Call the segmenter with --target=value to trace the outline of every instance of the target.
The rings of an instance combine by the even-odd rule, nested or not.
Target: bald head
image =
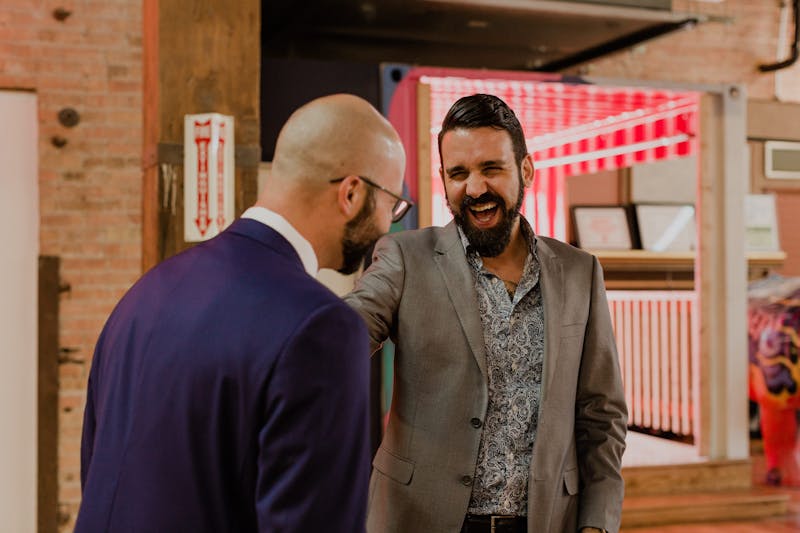
[[[399,137],[391,124],[366,101],[353,95],[337,94],[316,99],[295,111],[290,117],[280,132],[275,149],[270,181],[267,188],[273,192],[277,189],[296,193],[313,192],[328,184],[329,180],[349,175],[364,175],[381,182],[381,170],[386,167],[387,161],[404,163],[404,154]]]
[[[337,94],[316,99],[296,110],[290,117],[279,134],[270,171],[256,205],[271,210],[286,219],[314,248],[320,266],[348,271],[372,242],[389,229],[397,196],[402,193],[405,164],[405,154],[398,134],[387,120],[366,101],[353,95]]]

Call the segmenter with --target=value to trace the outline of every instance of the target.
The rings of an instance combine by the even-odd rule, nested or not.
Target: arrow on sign
[[[224,170],[225,124],[223,121],[219,128],[219,144],[217,150],[217,216],[216,220],[218,231],[223,231],[225,224],[225,195]]]
[[[195,219],[195,223],[201,235],[204,236],[207,231],[211,221],[209,214],[209,189],[208,162],[211,127],[211,120],[204,122],[195,122],[195,142],[197,145],[198,181],[197,190],[197,216]]]

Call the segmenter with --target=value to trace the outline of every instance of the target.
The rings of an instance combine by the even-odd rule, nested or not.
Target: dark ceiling
[[[264,0],[262,4],[262,51],[265,56],[365,62],[373,63],[388,62],[454,67],[557,71],[699,22],[697,18],[671,12],[671,0],[618,1],[456,0]]]

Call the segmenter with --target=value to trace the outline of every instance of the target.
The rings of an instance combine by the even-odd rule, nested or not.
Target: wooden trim
[[[780,269],[783,265],[787,257],[786,252],[781,251],[777,252],[747,252],[748,270],[748,276],[751,280],[766,276],[770,271]]]
[[[695,285],[693,280],[669,279],[658,279],[654,280],[642,279],[618,279],[606,278],[604,283],[607,290],[693,290]]]
[[[625,251],[589,251],[598,257],[604,269],[633,271],[650,270],[665,270],[692,271],[694,267],[695,254],[691,252],[652,252],[644,250],[629,250]]]
[[[430,86],[423,83],[418,83],[417,88],[417,143],[418,185],[417,190],[418,228],[429,227],[432,223],[431,166],[430,117]]]
[[[691,252],[676,252],[658,253],[641,250],[629,251],[592,251],[598,258],[603,268],[606,288],[618,290],[693,290],[695,286],[695,254]],[[752,280],[762,278],[771,272],[782,267],[787,253],[782,252],[747,252],[748,266],[748,278]]]
[[[60,281],[59,275],[60,261],[58,257],[39,256],[38,306],[38,383],[37,400],[38,404],[37,439],[37,533],[56,533],[58,529],[58,397],[59,375],[59,341],[58,337]]]
[[[651,252],[644,250],[614,251],[589,251],[598,257],[605,272],[629,272],[633,273],[650,272],[661,272],[665,273],[682,272],[693,272],[695,264],[695,252]],[[782,251],[776,252],[747,252],[746,255],[751,279],[756,279],[773,269],[780,269],[788,256]],[[637,277],[631,274],[630,281],[635,282]]]
[[[779,102],[772,100],[748,100],[747,105],[747,137],[754,139],[769,139],[795,141],[800,141],[800,104]]]

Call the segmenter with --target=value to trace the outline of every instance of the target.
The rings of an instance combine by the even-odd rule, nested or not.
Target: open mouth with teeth
[[[482,227],[493,225],[495,222],[500,210],[497,202],[487,202],[468,207],[468,210],[475,224]]]

